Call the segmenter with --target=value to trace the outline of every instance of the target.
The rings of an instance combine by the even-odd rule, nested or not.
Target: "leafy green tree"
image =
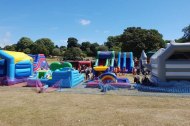
[[[11,45],[11,46],[8,45],[4,47],[4,50],[12,51],[16,51],[15,45]]]
[[[60,55],[62,55],[62,57],[64,53],[67,49],[68,48],[64,46],[60,46],[59,50],[60,48]]]
[[[164,43],[170,43],[171,40],[164,40]]]
[[[88,56],[93,56],[93,52],[91,50],[91,44],[88,40],[87,42],[83,42],[81,43],[81,47],[80,47],[83,52]]]
[[[121,51],[121,47],[115,46],[111,48],[110,51],[120,52]]]
[[[182,30],[184,32],[184,36],[182,38],[186,39],[186,41],[190,41],[190,25],[186,27]]]
[[[182,42],[180,43],[186,42],[190,42],[190,25],[182,29],[182,30],[184,33],[183,37],[179,38],[181,39],[176,40],[176,42]]]
[[[33,42],[30,38],[26,37],[22,37],[17,43],[17,45],[16,50],[19,51],[23,51],[28,48],[30,48],[30,47],[33,43]]]
[[[59,48],[54,48],[52,52],[52,55],[55,56],[59,56],[61,53]]]
[[[27,48],[23,50],[24,53],[29,54],[31,53],[31,50],[28,48]]]
[[[97,49],[99,45],[96,41],[95,43],[92,43],[90,47],[91,53],[92,51],[92,56],[96,56],[97,53]]]
[[[69,37],[67,41],[68,45],[67,43],[67,48],[78,47],[80,47],[80,44],[79,44],[77,39],[73,37],[70,37],[70,39]]]
[[[68,49],[64,46],[60,46],[60,51],[66,51]]]
[[[122,45],[121,40],[121,35],[117,35],[119,36],[110,36],[107,38],[107,42],[104,43],[104,45],[108,47],[110,49],[116,46],[121,47],[121,43]]]
[[[97,51],[108,51],[108,47],[106,46],[100,45],[102,46],[99,46],[97,47]]]
[[[55,45],[55,48],[59,48],[59,46],[57,45]]]
[[[83,54],[81,49],[77,47],[73,47],[71,48],[70,48],[65,51],[63,59],[66,60],[79,60],[83,59],[85,55]]]
[[[40,46],[43,46],[44,50],[48,50],[45,52],[47,56],[50,55],[52,55],[52,52],[54,48],[54,42],[52,42],[52,40],[48,38],[43,38],[36,40],[35,43]]]
[[[91,44],[91,43],[87,41],[88,42],[83,42],[81,43],[81,47],[80,47],[82,51],[86,51],[87,48],[90,48]]]
[[[122,35],[121,42],[122,40],[122,51],[124,51],[129,52],[129,51],[133,52],[135,56],[139,57],[143,49],[144,50],[147,52],[153,50],[158,50],[160,48],[165,46],[165,45],[162,34],[160,34],[157,30],[151,29],[150,30],[139,28],[141,27],[130,27],[126,29],[125,29]]]
[[[47,56],[49,55],[49,51],[46,47],[45,45],[41,44],[39,44],[35,42],[35,43],[32,44],[31,49],[31,53],[34,54],[43,54]]]

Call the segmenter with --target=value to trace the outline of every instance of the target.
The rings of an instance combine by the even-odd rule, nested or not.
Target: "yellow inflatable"
[[[97,66],[93,68],[95,69],[93,70],[98,71],[105,71],[109,68],[106,66]]]
[[[28,60],[32,61],[33,59],[33,58],[22,52],[8,51],[4,50],[4,52],[8,54],[13,57],[14,57],[15,64],[21,61]]]

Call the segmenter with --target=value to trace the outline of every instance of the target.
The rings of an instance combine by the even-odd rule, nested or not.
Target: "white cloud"
[[[0,37],[0,46],[3,47],[6,45],[11,45],[12,44],[11,41],[11,32],[5,32],[3,36]]]
[[[89,20],[85,19],[81,19],[79,23],[84,26],[88,25],[92,22]]]

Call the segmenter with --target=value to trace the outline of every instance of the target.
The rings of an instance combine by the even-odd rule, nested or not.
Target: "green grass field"
[[[189,98],[165,97],[153,97],[131,96],[106,95],[74,94],[69,94],[57,92],[37,94],[33,88],[20,88],[0,87],[0,126],[87,126],[85,125],[94,126],[132,126],[136,125],[149,126],[155,125],[160,126],[185,126],[190,125],[190,102]]]
[[[58,59],[59,58],[46,58],[47,61],[49,65],[54,62],[59,62]]]

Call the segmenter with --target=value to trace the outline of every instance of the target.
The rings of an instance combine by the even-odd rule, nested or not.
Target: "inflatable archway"
[[[111,83],[117,83],[117,76],[113,73],[105,73],[101,75],[100,74],[99,78],[104,84]]]

